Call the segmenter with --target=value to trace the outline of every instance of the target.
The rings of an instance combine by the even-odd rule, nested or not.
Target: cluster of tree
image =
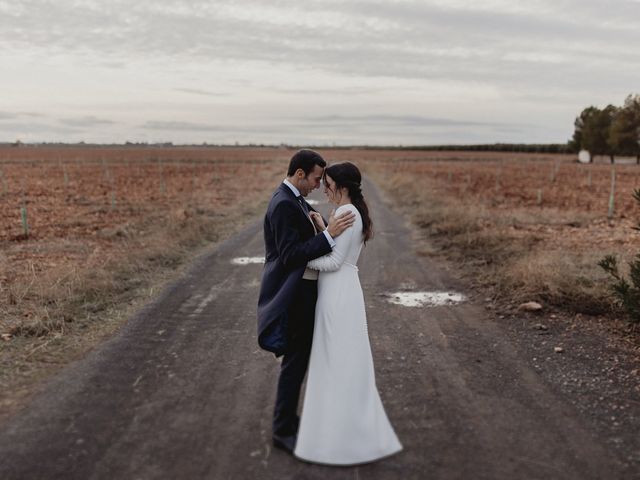
[[[640,163],[640,95],[628,95],[622,107],[608,105],[603,109],[593,106],[585,108],[577,118],[574,123],[575,128],[573,137],[569,142],[571,149],[575,151],[584,149],[589,151],[592,159],[596,155],[608,155],[613,163],[615,155],[635,156],[637,163]]]

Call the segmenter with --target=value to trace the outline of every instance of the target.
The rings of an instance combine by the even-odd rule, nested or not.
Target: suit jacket
[[[323,232],[316,234],[312,224],[290,188],[283,182],[273,194],[267,209],[264,220],[265,261],[259,297],[257,314],[258,326],[258,342],[260,347],[279,356],[287,351],[287,341],[288,309],[293,299],[297,287],[302,278],[306,266],[309,261],[331,252],[332,248]]]

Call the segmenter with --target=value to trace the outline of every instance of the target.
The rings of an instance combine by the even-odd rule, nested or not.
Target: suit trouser
[[[283,355],[277,389],[277,394],[274,411],[273,433],[282,436],[287,436],[297,433],[299,418],[297,414],[301,388],[308,366],[313,336],[314,321],[317,296],[317,280],[301,280],[292,304],[288,309],[290,339],[288,352]]]

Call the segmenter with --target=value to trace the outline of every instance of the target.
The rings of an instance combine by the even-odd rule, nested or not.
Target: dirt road
[[[374,464],[348,468],[333,468],[305,464],[271,447],[270,426],[278,364],[273,356],[257,348],[255,311],[261,264],[235,265],[232,258],[264,255],[260,220],[198,261],[185,277],[168,287],[158,300],[136,315],[117,335],[49,381],[44,390],[27,408],[0,427],[0,479],[15,479],[396,479],[613,479],[634,477],[581,414],[548,385],[516,348],[500,326],[484,316],[486,311],[471,300],[454,305],[416,308],[390,303],[385,293],[399,291],[461,291],[462,287],[439,265],[414,254],[409,231],[401,219],[386,207],[373,185],[365,189],[376,221],[377,237],[366,247],[360,262],[379,390],[390,418],[405,449],[399,454]]]

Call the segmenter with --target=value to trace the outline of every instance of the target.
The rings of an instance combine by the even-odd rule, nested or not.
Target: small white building
[[[584,164],[592,162],[591,161],[591,155],[589,151],[584,149],[580,151],[578,155],[578,160],[579,162]]]

